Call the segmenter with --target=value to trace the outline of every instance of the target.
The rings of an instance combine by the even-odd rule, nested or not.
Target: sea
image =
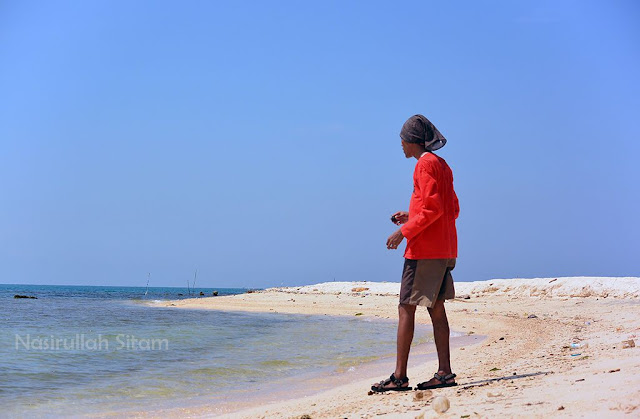
[[[338,377],[341,382],[373,361],[394,357],[397,322],[366,318],[362,316],[330,316],[272,313],[258,313],[165,307],[163,301],[200,296],[200,291],[209,298],[215,290],[219,296],[246,293],[248,289],[228,288],[196,288],[191,296],[185,288],[0,284],[0,417],[39,417],[128,416],[137,412],[162,411],[166,409],[207,407],[212,414],[230,412],[257,398],[265,402],[282,396],[282,391],[301,387],[302,381],[320,377]],[[414,344],[430,342],[433,334],[428,326],[416,325]],[[383,370],[380,379],[387,377],[393,370]],[[13,298],[16,294],[38,298]]]

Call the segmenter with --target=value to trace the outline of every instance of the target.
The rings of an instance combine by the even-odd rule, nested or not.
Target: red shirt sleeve
[[[436,220],[443,214],[443,208],[440,197],[438,193],[437,183],[434,177],[431,176],[424,167],[420,172],[417,181],[417,190],[413,194],[418,194],[420,207],[415,216],[410,217],[408,221],[400,228],[405,238],[410,239],[414,237],[420,233]]]
[[[457,219],[459,215],[459,211],[460,211],[458,198],[455,192],[455,190],[452,190],[453,194],[454,202],[454,218]]]

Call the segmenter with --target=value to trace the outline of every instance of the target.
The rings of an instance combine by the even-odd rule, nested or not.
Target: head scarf
[[[422,115],[418,114],[409,118],[404,124],[401,130],[400,135],[401,139],[406,142],[423,144],[427,151],[434,151],[440,149],[446,144],[447,140],[431,122],[425,117]]]

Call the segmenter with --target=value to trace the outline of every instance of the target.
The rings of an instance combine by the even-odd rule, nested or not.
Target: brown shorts
[[[400,304],[419,305],[429,307],[433,307],[437,299],[452,299],[456,296],[451,271],[455,268],[456,258],[450,259],[423,259],[417,260],[405,259],[400,292]]]

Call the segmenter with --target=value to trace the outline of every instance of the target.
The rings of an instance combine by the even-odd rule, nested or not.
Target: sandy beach
[[[640,349],[636,345],[640,344],[640,278],[575,278],[500,279],[478,282],[456,283],[456,299],[447,301],[447,310],[452,331],[484,337],[452,349],[452,367],[457,376],[458,386],[434,391],[375,394],[367,394],[371,384],[387,377],[393,370],[393,360],[389,360],[379,371],[366,367],[367,376],[355,375],[349,380],[340,379],[310,394],[245,408],[224,416],[237,418],[354,418],[377,417],[399,418],[430,417],[456,418],[493,417],[640,417]],[[333,282],[299,287],[274,288],[240,295],[191,299],[162,303],[170,307],[328,315],[358,316],[364,320],[397,319],[398,283]],[[408,374],[413,386],[430,378],[436,370],[436,360],[417,361],[410,357]],[[213,406],[144,413],[144,417],[163,416],[204,417],[215,416]],[[450,402],[450,409],[441,415],[430,406],[435,396],[446,396]],[[426,309],[418,308],[417,322],[430,323]]]

